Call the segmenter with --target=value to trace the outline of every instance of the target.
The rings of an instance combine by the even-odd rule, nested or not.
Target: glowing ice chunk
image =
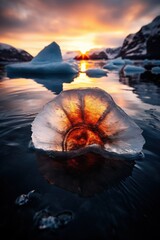
[[[44,108],[36,117],[32,124],[32,140],[35,148],[47,151],[59,152],[63,154],[79,151],[83,152],[85,148],[91,148],[96,146],[99,151],[120,154],[136,154],[141,152],[145,141],[142,135],[142,131],[136,123],[119,107],[116,104],[110,95],[106,92],[98,88],[80,88],[78,89],[63,91],[44,107]]]

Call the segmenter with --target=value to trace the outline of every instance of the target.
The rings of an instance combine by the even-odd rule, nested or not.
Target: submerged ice
[[[95,148],[100,152],[106,153],[127,154],[136,154],[142,151],[143,145],[145,141],[142,135],[142,131],[132,119],[117,105],[109,94],[101,89],[97,88],[80,88],[76,89],[63,91],[50,102],[44,106],[43,110],[37,115],[32,124],[32,138],[33,144],[36,149],[42,149],[46,151],[52,151],[56,154],[66,155],[72,153],[83,153],[88,147],[91,150]]]
[[[74,74],[78,73],[78,68],[76,64],[74,63],[63,61],[60,47],[59,46],[56,42],[53,42],[38,53],[30,62],[24,63],[9,64],[6,68],[8,75],[12,73],[18,73],[39,74]]]

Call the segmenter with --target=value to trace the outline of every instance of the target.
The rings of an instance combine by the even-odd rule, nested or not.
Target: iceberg
[[[78,67],[75,63],[63,61],[61,51],[59,45],[55,42],[53,42],[42,50],[29,62],[25,63],[21,63],[11,64],[7,65],[6,69],[8,76],[14,73],[20,73],[25,74],[23,73],[30,74],[44,74],[42,75],[49,74],[75,74],[79,72]]]
[[[145,68],[140,66],[130,65],[129,64],[127,65],[123,68],[123,71],[126,73],[141,73],[145,72]]]
[[[142,135],[142,131],[136,123],[117,105],[109,94],[101,89],[97,88],[79,88],[75,89],[63,91],[52,100],[52,101],[45,105],[41,112],[37,115],[32,123],[32,140],[34,148],[43,150],[47,152],[52,152],[54,156],[61,156],[70,157],[76,155],[85,153],[88,151],[96,152],[106,156],[112,157],[112,155],[120,157],[121,156],[133,156],[141,153],[143,145],[145,141]]]
[[[99,77],[106,76],[107,75],[107,71],[104,70],[99,68],[91,68],[86,70],[86,75],[88,75],[90,77]]]
[[[151,70],[152,73],[156,74],[160,74],[160,67],[156,66],[158,67],[153,67]]]

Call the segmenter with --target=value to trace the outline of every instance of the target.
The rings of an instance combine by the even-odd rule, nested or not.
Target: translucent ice
[[[23,194],[18,197],[17,198],[15,202],[16,204],[20,206],[28,204],[32,199],[37,197],[38,193],[34,192],[36,191],[34,190],[31,191],[27,193],[29,194]]]
[[[53,42],[38,53],[38,55],[32,59],[32,61],[24,63],[11,64],[7,65],[6,69],[7,71],[8,76],[9,76],[14,73],[19,73],[36,74],[74,74],[78,73],[78,69],[77,65],[74,64],[76,63],[67,62],[63,61],[61,51],[59,46],[57,43]]]
[[[94,69],[90,68],[92,69],[88,69],[87,68],[86,73],[89,77],[100,77],[108,75],[107,74],[107,72],[105,70],[97,68]]]
[[[125,154],[133,155],[141,152],[145,141],[142,135],[142,131],[132,119],[117,105],[109,94],[101,89],[97,88],[79,88],[77,89],[63,91],[44,107],[42,111],[37,115],[32,124],[32,140],[35,148],[54,152],[55,155],[69,155],[73,153],[82,153],[86,151],[85,149],[97,149],[98,152],[103,152],[104,154],[111,153],[115,153],[120,155]]]
[[[33,221],[34,219],[35,226],[39,229],[43,230],[47,229],[51,230],[55,230],[65,226],[66,225],[73,219],[73,215],[72,212],[68,211],[65,211],[60,213],[55,216],[53,216],[51,212],[47,209],[43,209],[35,213],[34,217]]]
[[[104,69],[107,69],[111,71],[114,70],[118,70],[116,71],[120,70],[121,66],[122,65],[115,65],[114,63],[110,62],[103,66]]]
[[[124,68],[125,69],[123,69],[125,73],[143,73],[145,70],[145,68],[140,66],[136,66],[127,64]]]
[[[154,67],[151,69],[152,73],[156,74],[160,74],[160,67],[156,66],[158,67]]]

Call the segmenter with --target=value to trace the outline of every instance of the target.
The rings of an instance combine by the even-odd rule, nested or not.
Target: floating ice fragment
[[[160,74],[160,67],[156,66],[158,67],[153,67],[151,70],[152,73],[156,74]]]
[[[20,206],[24,205],[28,203],[29,199],[28,195],[24,194],[20,195],[16,200],[15,203]]]
[[[18,199],[15,200],[15,204],[20,206],[25,205],[32,201],[33,200],[38,199],[40,196],[41,195],[34,190],[31,191],[27,193],[29,194],[23,194],[16,198]]]
[[[39,229],[51,229],[53,230],[58,228],[59,226],[59,221],[56,217],[52,216],[51,212],[47,209],[43,209],[40,211],[36,212],[33,219],[36,227]]]
[[[110,62],[103,66],[104,69],[107,69],[111,71],[114,70],[118,70],[116,71],[121,70],[119,69],[123,66],[119,65],[115,65],[114,63]]]
[[[55,97],[52,101],[45,105],[44,109],[37,115],[32,124],[32,140],[35,148],[54,152],[55,155],[72,156],[72,154],[77,154],[85,153],[89,149],[107,155],[107,153],[126,154],[133,155],[141,152],[145,141],[142,135],[142,131],[134,121],[119,107],[116,104],[109,94],[101,89],[97,88],[79,88],[61,92],[58,96]]]
[[[110,61],[115,65],[121,65],[121,66],[125,64],[125,60],[124,60],[121,58],[116,58]]]
[[[15,202],[16,204],[20,206],[23,205],[27,204],[29,202],[30,198],[31,197],[34,192],[35,194],[35,190],[30,191],[28,194],[23,194],[18,197],[17,198]]]
[[[105,70],[97,68],[93,69],[88,69],[86,70],[86,74],[90,77],[100,77],[108,75],[107,74],[107,72]]]
[[[133,73],[141,73],[145,72],[145,68],[144,67],[131,65],[129,65],[129,64],[125,66],[123,70],[125,73],[130,73],[128,74]]]
[[[151,61],[152,65],[160,65],[160,60],[153,60]]]
[[[65,226],[66,225],[72,220],[73,220],[73,215],[70,211],[66,211],[58,214],[55,216],[53,216],[51,212],[47,209],[43,209],[40,211],[36,212],[33,219],[36,227],[41,230],[49,229],[50,230],[55,230]]]

